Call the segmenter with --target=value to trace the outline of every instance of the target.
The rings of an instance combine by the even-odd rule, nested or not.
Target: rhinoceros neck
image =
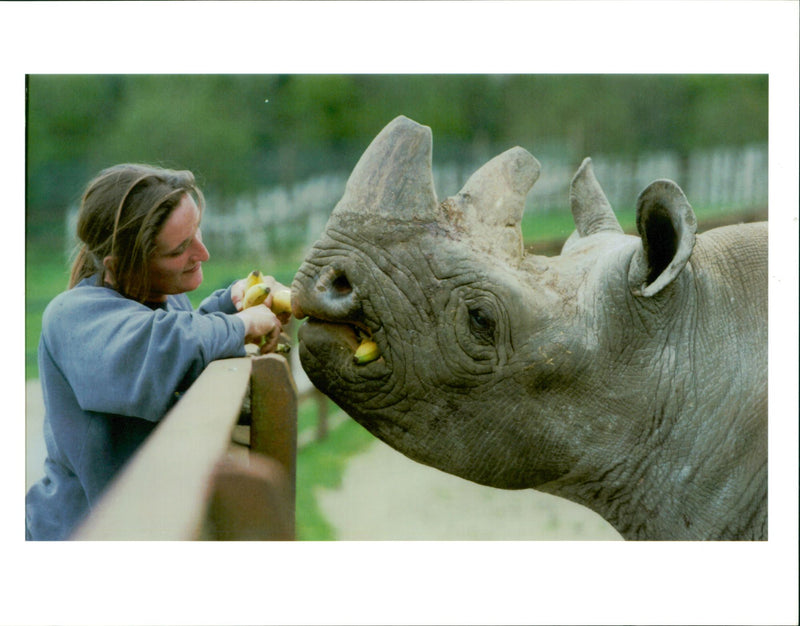
[[[571,470],[553,482],[538,486],[540,490],[564,497],[594,510],[610,523],[627,539],[674,540],[766,538],[767,455],[765,429],[759,416],[766,411],[757,401],[732,406],[737,396],[730,386],[725,397],[711,398],[690,390],[691,380],[688,376],[682,380],[674,380],[674,394],[668,397],[661,395],[648,400],[638,413],[621,418],[637,422],[635,427],[606,438],[604,444],[587,447]]]
[[[767,474],[766,459],[754,471],[742,464],[732,462],[728,465],[712,466],[681,460],[669,460],[667,451],[661,450],[652,458],[639,459],[635,462],[620,458],[603,468],[575,468],[573,472],[553,483],[541,486],[540,490],[569,499],[595,511],[610,523],[626,540],[705,540],[766,539],[766,488]],[[742,479],[747,480],[743,490],[737,483]]]
[[[592,433],[572,443],[571,450],[579,459],[565,476],[536,488],[569,499],[598,512],[627,539],[720,539],[765,538],[766,528],[766,339],[766,304],[757,298],[742,302],[747,280],[766,280],[765,272],[749,243],[738,241],[732,233],[722,231],[698,242],[699,250],[676,283],[655,299],[640,299],[618,289],[615,311],[632,311],[633,319],[601,334],[592,366],[582,378],[580,396],[592,398],[590,411],[584,413],[584,423],[595,427]]]

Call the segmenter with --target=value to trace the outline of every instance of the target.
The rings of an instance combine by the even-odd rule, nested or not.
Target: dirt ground
[[[563,499],[531,490],[510,491],[481,486],[412,461],[376,439],[367,451],[356,457],[348,464],[341,489],[317,492],[317,500],[326,518],[335,528],[338,540],[620,540],[621,536],[604,520],[592,511]]]

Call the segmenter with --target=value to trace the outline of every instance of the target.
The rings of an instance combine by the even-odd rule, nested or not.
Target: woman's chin
[[[186,273],[186,291],[192,291],[198,288],[202,284],[203,280],[203,272],[202,268],[199,264],[197,268]]]

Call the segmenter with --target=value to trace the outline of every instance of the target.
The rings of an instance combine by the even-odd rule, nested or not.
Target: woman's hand
[[[273,352],[277,346],[281,332],[281,323],[278,317],[264,304],[247,308],[235,314],[238,317],[242,320],[245,326],[245,343],[259,343],[263,336],[264,342],[261,347],[261,353]]]
[[[242,279],[235,282],[231,287],[231,299],[233,304],[237,311],[241,311],[245,292],[245,288],[247,280],[246,279]]]
[[[238,281],[231,286],[231,299],[237,311],[242,311],[242,308],[246,287],[247,278]],[[265,275],[263,281],[271,291],[264,302],[267,307],[272,307],[272,295],[280,290],[289,288],[275,280],[274,277]],[[291,318],[291,312],[281,313],[278,317],[282,325],[288,324]]]

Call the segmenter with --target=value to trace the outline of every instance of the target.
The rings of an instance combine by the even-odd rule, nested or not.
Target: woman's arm
[[[81,287],[66,292],[54,300],[44,313],[42,337],[44,347],[70,384],[83,410],[134,416],[154,421],[162,417],[173,401],[175,392],[185,390],[210,362],[216,359],[244,355],[246,324],[238,316],[215,312],[153,310],[121,296],[112,290],[100,287]]]
[[[232,291],[235,287],[236,283],[234,283],[225,289],[218,289],[202,301],[197,310],[199,313],[204,314],[215,312],[221,312],[231,314],[236,313],[237,309],[232,298]]]

